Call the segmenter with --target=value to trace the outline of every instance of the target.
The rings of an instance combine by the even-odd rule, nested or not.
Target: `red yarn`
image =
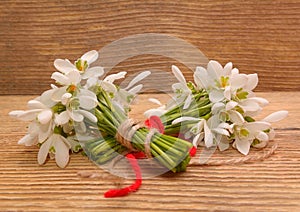
[[[136,177],[136,178],[135,182],[131,185],[127,187],[120,189],[114,189],[107,191],[104,195],[105,198],[119,197],[128,195],[130,193],[138,190],[141,185],[142,181],[142,178],[140,168],[137,162],[136,157],[132,154],[130,153],[126,155],[127,160],[129,161],[135,173]]]
[[[189,153],[191,157],[195,156],[197,149],[194,145],[190,150]]]
[[[156,128],[162,135],[164,132],[164,126],[160,118],[161,117],[156,116],[152,116],[148,118],[144,123],[148,128]]]

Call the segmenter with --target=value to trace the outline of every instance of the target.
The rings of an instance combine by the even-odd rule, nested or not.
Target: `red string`
[[[162,135],[164,132],[164,126],[160,118],[161,117],[156,116],[152,116],[150,117],[144,122],[145,126],[146,126],[150,129],[151,128],[156,128]]]
[[[197,149],[194,145],[190,150],[189,153],[191,157],[194,157],[196,153]]]
[[[137,162],[136,157],[132,154],[130,153],[126,155],[127,160],[129,161],[135,173],[136,178],[135,182],[131,185],[127,187],[120,189],[114,189],[107,191],[104,195],[105,198],[109,198],[125,196],[132,192],[133,192],[138,190],[142,183],[142,178],[140,168]]]

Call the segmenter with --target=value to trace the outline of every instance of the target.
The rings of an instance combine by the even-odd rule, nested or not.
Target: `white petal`
[[[224,95],[222,91],[216,90],[212,90],[209,94],[209,98],[212,103],[214,103],[222,101],[224,99]]]
[[[173,120],[172,124],[174,125],[175,124],[186,121],[199,121],[200,119],[199,118],[191,117],[183,116],[185,117],[176,118],[178,119]]]
[[[52,84],[50,84],[50,87],[53,89],[57,89],[58,87],[56,85]]]
[[[193,146],[197,147],[202,140],[203,140],[204,136],[204,134],[202,133],[197,134],[194,138],[192,144],[193,142]]]
[[[214,85],[212,83],[211,85],[210,79],[208,77],[207,70],[205,68],[201,67],[196,67],[196,70],[194,74],[194,78],[196,78],[201,82],[202,86],[206,89],[208,89]]]
[[[104,71],[103,67],[99,66],[95,66],[97,67],[94,67],[87,69],[83,75],[82,74],[82,79],[87,79],[93,77],[97,78],[103,75],[104,73]]]
[[[127,73],[128,72],[118,72],[120,73],[108,75],[103,81],[105,81],[111,83],[112,83],[116,80],[124,78]]]
[[[95,93],[87,89],[80,89],[80,94],[79,92],[78,97],[84,96],[88,96],[94,98],[92,99],[96,99],[94,100],[97,101],[97,97]]]
[[[269,129],[271,126],[271,124],[267,122],[259,121],[255,121],[257,122],[253,122],[245,123],[245,127],[251,132],[263,131]]]
[[[14,118],[19,118],[17,117],[25,112],[24,110],[15,110],[10,112],[9,111],[9,116],[13,117]]]
[[[79,134],[84,134],[86,131],[86,124],[85,126],[84,122],[79,122],[75,127],[76,133]]]
[[[37,118],[38,120],[41,124],[45,124],[49,122],[52,118],[53,112],[52,114],[52,110],[48,109],[46,110],[44,110],[38,114]]]
[[[112,93],[116,93],[117,89],[114,84],[110,83],[111,82],[101,81],[100,85],[104,90]]]
[[[79,97],[80,107],[85,109],[90,110],[96,107],[97,106],[97,102],[93,97],[87,96],[81,96]]]
[[[245,112],[249,112],[248,111],[252,112],[259,111],[261,108],[258,103],[254,100],[248,99],[245,100],[240,103],[240,105]]]
[[[232,76],[235,75],[239,74],[239,70],[237,68],[233,68],[235,69],[232,69],[231,74]]]
[[[58,72],[54,72],[51,77],[51,79],[53,79],[57,82],[62,85],[68,85],[69,83],[69,78],[63,74]]]
[[[245,85],[244,89],[250,91],[252,90],[257,86],[258,82],[258,78],[257,74],[251,74],[247,75],[248,80],[246,85]]]
[[[97,84],[98,82],[98,78],[90,77],[92,78],[88,78],[85,85],[85,88],[89,88]]]
[[[40,131],[42,126],[45,126],[43,125],[38,124],[38,122],[34,121],[32,122],[28,125],[28,133],[33,137],[38,137],[36,136],[40,133],[38,132]]]
[[[232,71],[233,66],[232,62],[228,62],[224,67],[223,71],[223,75],[225,76],[229,76],[231,73],[231,69]]]
[[[39,143],[43,143],[50,135],[52,130],[52,124],[51,122],[45,125],[41,125],[39,129],[38,136],[38,141]]]
[[[61,87],[57,89],[56,88],[52,94],[51,99],[56,102],[60,102],[62,98],[62,97],[66,92],[67,87],[66,86],[62,87]]]
[[[224,151],[228,149],[230,147],[229,142],[227,138],[223,136],[218,145],[218,147],[220,151]]]
[[[56,163],[60,168],[64,168],[67,164],[69,160],[69,149],[64,142],[60,139],[54,143],[55,153],[55,159]]]
[[[225,104],[221,102],[216,102],[218,103],[213,104],[211,111],[212,111],[212,114],[216,114],[220,112],[220,111],[224,109],[225,105]]]
[[[239,112],[231,110],[232,111],[228,111],[228,113],[230,117],[231,122],[232,122],[239,125],[243,124],[245,121],[243,117]]]
[[[192,94],[189,94],[185,101],[183,108],[184,109],[190,108],[189,107],[192,101]]]
[[[128,93],[134,94],[134,95],[140,92],[143,87],[143,85],[141,84],[138,85],[133,87],[129,90],[128,89]]]
[[[241,140],[237,138],[235,141],[236,149],[237,147],[238,151],[245,155],[247,155],[249,153],[250,147],[250,142],[249,144],[248,140]]]
[[[79,83],[80,83],[81,79],[81,75],[80,75],[79,71],[72,71],[66,74],[66,75],[68,78],[68,83],[65,85],[67,85],[71,84],[76,85]]]
[[[221,64],[216,61],[212,60],[210,61],[209,62],[207,67],[208,77],[209,75],[211,79],[216,79],[218,80],[223,74],[223,68]]]
[[[48,107],[51,107],[55,105],[55,103],[52,99],[53,93],[59,88],[55,88],[53,89],[48,90],[44,92],[43,92],[39,99],[39,101]]]
[[[234,108],[238,105],[238,103],[234,101],[231,101],[227,103],[226,106],[226,111],[228,111]]]
[[[202,132],[204,127],[204,123],[207,121],[203,119],[201,119],[196,126],[197,128],[197,133],[198,133]],[[204,137],[204,133],[203,131],[203,135]]]
[[[288,111],[282,110],[283,111],[278,111],[273,113],[269,115],[265,118],[264,117],[263,121],[272,123],[275,122],[279,121],[287,117],[288,113]]]
[[[96,61],[99,55],[97,51],[96,50],[92,50],[88,52],[81,56],[82,61],[83,60],[86,60],[88,64],[90,64]]]
[[[57,70],[65,74],[76,69],[76,67],[72,64],[71,64],[69,60],[56,59],[54,62],[54,65]]]
[[[224,92],[224,96],[227,100],[231,100],[231,87],[230,86],[226,86]]]
[[[149,71],[145,71],[139,74],[131,80],[131,81],[125,89],[127,90],[133,86],[137,83],[145,78],[151,74],[151,72]]]
[[[162,104],[158,99],[154,98],[149,98],[148,101],[153,102],[151,103],[158,104],[160,106],[162,106]]]
[[[196,73],[198,72],[194,72],[193,78],[194,76],[194,81],[198,88],[200,89],[204,88],[204,86],[201,81],[198,74]]]
[[[31,146],[37,143],[37,137],[34,137],[29,134],[27,134],[18,141],[18,144],[27,146]]]
[[[274,140],[276,134],[274,129],[272,128],[271,127],[269,134],[268,132],[269,140]]]
[[[38,113],[42,111],[42,109],[34,109],[32,110],[24,111],[23,113],[18,115],[19,116],[15,117],[23,121],[31,121],[35,119],[36,119]]]
[[[72,94],[70,93],[64,93],[61,98],[61,103],[64,105],[66,105],[69,101],[72,96]]]
[[[79,110],[77,111],[83,115],[83,116],[87,118],[91,121],[93,122],[97,122],[97,119],[95,115],[87,111],[83,110]]]
[[[174,83],[173,85],[172,83],[172,88],[175,93],[177,93],[178,90],[184,93],[189,90],[186,85],[187,84],[178,83]],[[181,93],[178,95],[183,95]]]
[[[230,136],[229,132],[227,130],[219,128],[215,128],[213,129],[212,130],[212,131],[218,134],[226,136]]]
[[[47,108],[44,104],[39,101],[35,100],[32,100],[28,101],[28,105],[27,103],[28,108],[33,109],[45,109]]]
[[[62,125],[66,124],[69,120],[70,117],[69,116],[67,111],[64,111],[62,112],[55,117],[55,123],[58,125]]]
[[[180,70],[177,66],[173,65],[172,66],[172,72],[173,74],[177,79],[180,83],[185,84],[186,84],[186,82],[185,78]]]
[[[158,108],[159,109],[150,109],[144,112],[144,116],[148,118],[152,116],[159,116],[159,117],[165,113],[166,111],[166,110]]]
[[[207,121],[207,125],[208,125],[210,129],[217,128],[218,125],[219,127],[220,122],[221,122],[219,118],[219,115],[218,114],[211,116]]]
[[[248,98],[249,100],[257,102],[259,105],[263,107],[269,104],[268,100],[265,99],[260,97],[252,97]]]
[[[212,146],[213,146],[213,135],[211,131],[208,127],[205,121],[204,124],[204,134],[205,134],[204,136],[205,146],[208,148]]]
[[[219,124],[217,128],[229,129],[232,127],[227,123],[223,122]]]
[[[38,153],[38,164],[40,165],[44,164],[48,155],[50,147],[51,147],[53,140],[53,136],[52,136],[48,138],[49,139],[45,141],[41,146]]]
[[[230,79],[230,83],[232,88],[235,89],[241,88],[246,84],[248,80],[247,75],[243,74],[235,74],[237,75],[233,75]]]
[[[80,122],[83,121],[84,118],[82,114],[81,116],[80,112],[79,114],[78,111],[74,110],[71,111],[69,110],[67,111],[70,118],[76,122]]]
[[[269,140],[269,136],[265,133],[261,131],[256,135],[256,138],[261,141],[264,141],[265,142]]]

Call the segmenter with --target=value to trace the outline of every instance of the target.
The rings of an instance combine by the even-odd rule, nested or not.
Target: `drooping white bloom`
[[[44,164],[47,158],[48,154],[49,153],[54,154],[56,163],[60,168],[64,168],[67,164],[69,160],[69,150],[71,146],[69,142],[66,138],[59,134],[53,133],[41,146],[38,153],[38,162],[40,165]]]
[[[172,66],[172,72],[179,82],[172,85],[172,88],[175,94],[176,100],[178,103],[185,102],[183,108],[183,109],[187,109],[190,105],[192,101],[192,93],[191,89],[187,86],[187,82],[186,82],[185,78],[182,73],[177,66],[173,65]]]
[[[66,106],[66,110],[62,112],[55,117],[55,123],[62,126],[70,121],[70,120],[76,122],[82,122],[84,118],[85,117],[92,121],[93,122],[97,122],[97,119],[94,114],[88,111],[91,110],[97,106],[97,99],[96,95],[92,92],[86,89],[80,89],[77,95],[73,95],[67,92],[61,96],[61,103]]]
[[[55,60],[54,63],[55,68],[63,74],[67,75],[69,72],[73,71],[77,71],[81,74],[81,78],[84,79],[90,79],[94,78],[96,79],[101,76],[103,75],[104,71],[103,67],[98,66],[92,67],[90,67],[91,64],[97,60],[99,55],[97,51],[93,50],[88,52],[83,55],[73,64],[68,60],[58,59]]]
[[[242,125],[234,124],[233,129],[234,129],[233,133],[234,137],[234,141],[233,146],[237,148],[239,152],[240,152],[245,155],[247,155],[250,149],[250,147],[255,139],[262,142],[267,142],[269,139],[268,135],[263,131],[267,130],[271,127],[270,123],[266,122],[246,122]]]
[[[49,90],[44,92],[41,96],[33,100],[30,100],[27,105],[29,109],[25,111],[21,110],[11,111],[9,115],[20,120],[25,121],[31,121],[28,128],[28,134],[21,138],[18,143],[28,146],[43,142],[44,140],[48,138],[52,129],[52,125],[54,116],[54,114],[51,108],[55,103],[49,97],[54,90]]]
[[[219,102],[225,99],[230,100],[237,97],[238,92],[240,92],[246,87],[251,89],[255,87],[257,83],[255,79],[253,79],[255,75],[251,75],[249,82],[248,80],[248,76],[244,74],[239,74],[238,69],[232,67],[232,62],[228,63],[223,67],[216,61],[210,60],[206,69],[202,67],[197,67],[194,76],[196,82],[200,83],[206,90],[209,94],[209,99],[210,97],[211,102],[216,103],[214,102]],[[240,95],[241,97],[245,96]],[[245,95],[245,93],[242,94]]]
[[[140,73],[131,80],[125,88],[119,88],[114,94],[113,100],[120,104],[124,109],[127,109],[133,101],[137,94],[142,90],[143,86],[143,84],[137,84],[139,83],[144,79],[150,75],[152,73],[149,71],[144,71]]]

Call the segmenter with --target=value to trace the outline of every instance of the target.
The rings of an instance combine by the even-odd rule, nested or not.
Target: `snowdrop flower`
[[[275,137],[275,131],[271,126],[269,129],[264,132],[268,135],[268,140],[258,140],[256,139],[252,144],[253,147],[257,148],[261,148],[265,147],[268,143],[268,141],[270,141],[274,139]],[[270,124],[281,120],[287,117],[288,113],[288,111],[287,111],[281,110],[283,111],[278,111],[273,113],[269,115],[265,118],[262,121]]]
[[[68,60],[58,59],[55,60],[54,63],[55,68],[63,74],[67,75],[69,72],[73,71],[77,71],[82,75],[81,78],[84,79],[88,79],[97,78],[103,75],[104,71],[103,67],[98,66],[92,67],[90,69],[90,65],[97,60],[99,55],[97,51],[93,50],[88,52],[83,55],[73,64]]]
[[[58,128],[56,127],[53,134],[42,144],[39,150],[38,155],[38,162],[40,165],[44,164],[46,160],[49,153],[55,155],[55,159],[56,163],[60,168],[64,168],[67,164],[69,160],[69,150],[71,146],[67,138],[64,137],[58,133],[55,132]]]
[[[240,74],[238,69],[232,67],[232,62],[228,63],[223,67],[216,61],[213,60],[208,63],[207,70],[202,67],[197,67],[194,77],[196,84],[205,88],[208,92],[210,101],[215,104],[224,103],[227,111],[236,107],[240,108],[242,113],[246,116],[253,116],[258,114],[262,109],[262,108],[268,104],[267,100],[263,98],[256,97],[252,90],[257,86],[258,82],[258,78],[257,74]]]
[[[237,148],[239,152],[243,153],[241,154],[247,155],[250,149],[252,142],[256,139],[259,141],[263,142],[267,142],[269,139],[268,135],[264,132],[264,131],[269,129],[271,125],[267,122],[262,122],[256,121],[258,122],[246,122],[241,125],[235,124],[234,123],[233,130],[234,140],[233,147]]]
[[[125,88],[119,88],[115,93],[113,99],[118,103],[124,108],[129,108],[129,106],[132,102],[137,94],[140,92],[143,87],[143,84],[137,84],[141,81],[150,75],[152,73],[149,71],[144,71],[140,73],[131,80]]]
[[[242,99],[246,98],[248,94],[247,92],[255,88],[257,84],[258,78],[257,80],[257,75],[252,75],[248,76],[244,74],[239,74],[238,69],[234,68],[231,62],[227,63],[224,68],[216,61],[212,60],[208,62],[207,70],[202,67],[197,67],[194,74],[195,82],[206,89],[209,94],[209,97],[212,103],[223,101],[222,100],[226,99],[230,101],[230,100],[236,97]]]
[[[21,138],[18,143],[28,146],[43,142],[44,140],[48,138],[52,129],[53,117],[54,114],[51,108],[55,103],[50,98],[53,91],[49,90],[44,92],[41,96],[33,100],[30,100],[27,105],[29,109],[25,111],[21,110],[11,111],[9,115],[20,120],[25,121],[31,121],[28,128],[28,134]]]
[[[192,101],[192,92],[190,88],[188,86],[184,76],[177,66],[173,65],[172,66],[172,72],[179,82],[172,85],[173,90],[176,96],[177,100],[178,103],[185,102],[183,108],[183,109],[187,109],[190,105]]]
[[[61,102],[66,108],[66,110],[62,112],[55,117],[55,123],[62,126],[69,122],[70,121],[78,122],[82,122],[84,118],[85,117],[92,121],[93,122],[97,122],[97,118],[88,110],[91,110],[97,106],[97,99],[96,95],[92,92],[86,89],[80,89],[77,94],[78,95],[73,95],[67,92],[61,96]]]
[[[191,117],[181,117],[173,121],[172,124],[176,124],[178,123],[187,121],[194,122],[196,121],[195,125],[190,129],[190,132],[195,135],[193,139],[193,142],[194,146],[198,146],[201,142],[203,139],[204,141],[204,145],[208,148],[218,145],[221,138],[221,135],[228,136],[229,136],[229,132],[227,130],[227,124],[220,123],[220,122],[217,116],[213,116],[207,120],[199,118]]]

